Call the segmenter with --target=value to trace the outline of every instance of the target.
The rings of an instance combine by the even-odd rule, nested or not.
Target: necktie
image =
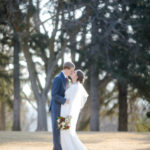
[[[68,88],[68,78],[66,78],[66,88]]]

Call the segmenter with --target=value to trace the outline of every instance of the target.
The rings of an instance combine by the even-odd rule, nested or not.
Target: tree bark
[[[99,125],[100,127],[99,118],[99,112],[100,108],[99,97],[99,85],[98,87],[99,79],[98,77],[99,73],[98,66],[95,64],[97,63],[96,60],[93,59],[93,54],[96,55],[94,54],[98,51],[99,47],[97,39],[98,29],[97,20],[95,16],[95,11],[96,11],[98,6],[98,2],[97,0],[93,0],[93,7],[91,11],[92,13],[91,18],[92,16],[92,23],[91,21],[92,27],[91,29],[92,39],[91,43],[92,41],[91,57],[91,61],[93,61],[91,65],[90,66],[90,93],[91,107],[91,111],[90,126],[90,130],[93,131],[98,131],[100,130]]]
[[[118,89],[119,93],[118,97],[119,103],[119,121],[118,130],[121,131],[127,131],[128,129],[128,116],[127,112],[128,108],[127,99],[127,85],[126,81],[120,80],[118,80]]]
[[[90,116],[90,104],[89,100],[88,100],[85,105],[80,114],[77,125],[77,130],[82,131],[80,130],[84,131],[82,130],[87,130],[89,128]]]
[[[13,130],[18,131],[20,131],[21,130],[20,125],[20,100],[21,102],[20,97],[20,86],[19,71],[20,67],[19,62],[19,55],[20,47],[18,35],[16,31],[14,29],[14,38],[13,36],[14,44],[14,71],[13,75],[14,83],[14,96],[13,111]]]
[[[39,97],[37,102],[38,106],[38,118],[37,127],[37,131],[47,131],[47,120],[46,105],[46,98],[44,95]]]
[[[0,101],[0,130],[5,130],[6,129],[6,125],[5,120],[6,120],[5,113],[5,103],[3,99],[1,100]]]
[[[99,125],[100,127],[99,118],[99,112],[100,108],[99,97],[98,78],[98,73],[97,69],[95,65],[93,65],[92,67],[91,65],[90,72],[91,72],[90,77],[90,97],[91,105],[90,103],[91,108],[91,112],[90,125],[90,130],[93,131],[98,131],[100,130]]]

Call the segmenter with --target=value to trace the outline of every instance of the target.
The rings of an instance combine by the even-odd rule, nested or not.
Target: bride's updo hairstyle
[[[84,81],[84,74],[82,70],[78,69],[79,70],[76,70],[78,78],[77,81],[79,81],[81,83],[85,82]]]

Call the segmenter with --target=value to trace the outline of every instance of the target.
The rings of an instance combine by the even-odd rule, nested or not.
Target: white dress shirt
[[[66,79],[67,78],[68,78],[64,73],[64,71],[61,72],[63,73]]]

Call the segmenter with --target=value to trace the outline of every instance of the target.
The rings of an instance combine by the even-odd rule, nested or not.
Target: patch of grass
[[[89,150],[150,150],[150,134],[149,132],[145,133],[117,132],[78,132],[78,135],[80,139],[84,144],[87,148]],[[0,132],[0,150],[48,150],[52,150],[52,134],[49,132]]]

